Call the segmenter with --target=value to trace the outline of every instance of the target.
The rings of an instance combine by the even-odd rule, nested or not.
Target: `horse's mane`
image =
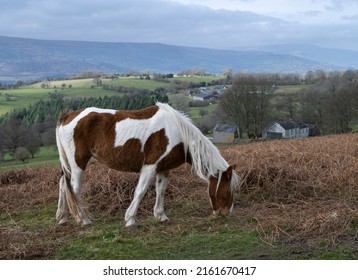
[[[174,109],[167,104],[157,102],[156,105],[169,113],[181,133],[185,152],[189,151],[191,156],[193,169],[201,179],[208,180],[211,176],[218,177],[220,179],[222,172],[226,171],[229,165],[221,155],[216,146],[192,123],[191,119],[184,114]]]

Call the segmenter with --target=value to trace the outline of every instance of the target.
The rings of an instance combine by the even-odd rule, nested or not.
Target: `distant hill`
[[[223,73],[225,69],[230,68],[235,72],[239,71],[258,72],[272,72],[276,73],[291,72],[304,72],[317,69],[335,69],[339,68],[332,63],[324,61],[310,59],[289,54],[283,54],[262,50],[242,51],[219,50],[150,43],[110,43],[94,42],[41,40],[16,38],[0,36],[0,81],[31,80],[57,76],[64,76],[86,71],[100,71],[112,73],[119,73],[131,70],[139,71],[150,70],[163,73],[177,72],[189,69],[202,69],[209,73]]]
[[[344,68],[351,68],[358,69],[358,51],[346,50],[342,49],[324,48],[312,45],[304,44],[282,44],[280,45],[271,45],[263,46],[248,48],[245,50],[256,51],[261,51],[270,52],[278,54],[292,55],[301,58],[310,59],[316,61],[324,62],[328,64],[335,65]]]

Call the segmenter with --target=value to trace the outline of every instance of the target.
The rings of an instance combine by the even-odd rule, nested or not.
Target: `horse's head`
[[[226,215],[230,213],[233,207],[233,197],[234,191],[239,182],[238,177],[235,170],[235,165],[227,167],[227,170],[217,177],[211,176],[209,180],[209,193],[213,210],[215,215]]]

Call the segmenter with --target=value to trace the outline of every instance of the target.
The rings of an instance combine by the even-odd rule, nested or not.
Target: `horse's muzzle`
[[[229,209],[227,208],[221,208],[213,211],[214,216],[226,216],[231,214],[233,210],[234,206],[234,203]]]

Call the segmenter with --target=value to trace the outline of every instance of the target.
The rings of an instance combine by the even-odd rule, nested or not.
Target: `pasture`
[[[30,158],[24,163],[18,160],[13,159],[9,154],[10,153],[5,153],[3,157],[3,159],[0,163],[0,170],[20,169],[25,168],[38,167],[46,165],[50,165],[59,164],[58,152],[56,146],[44,146],[39,148],[39,150],[35,153],[34,158]]]
[[[212,217],[206,183],[191,172],[190,166],[185,165],[173,171],[165,198],[166,212],[170,219],[169,223],[161,224],[154,219],[152,212],[155,199],[154,188],[149,190],[140,207],[138,215],[139,229],[133,232],[124,229],[124,213],[132,198],[134,187],[138,179],[137,174],[112,171],[93,160],[85,173],[83,195],[93,223],[91,227],[80,228],[71,220],[69,224],[60,226],[55,223],[58,194],[59,166],[52,166],[0,171],[0,259],[358,259],[357,235],[358,231],[358,133],[335,136],[253,143],[245,145],[220,148],[221,153],[228,162],[238,164],[237,170],[242,179],[240,188],[235,195],[235,209],[230,217]]]
[[[24,107],[28,106],[42,99],[45,100],[49,98],[49,93],[62,93],[66,96],[71,97],[94,97],[118,95],[116,91],[105,90],[100,86],[96,86],[93,79],[72,79],[68,80],[59,80],[46,82],[48,83],[48,88],[44,88],[40,85],[44,82],[40,82],[24,86],[17,89],[4,90],[0,90],[0,115],[10,111],[15,108]],[[102,79],[102,83],[104,84],[134,88],[153,90],[157,88],[170,88],[170,81],[177,81],[194,82],[198,83],[204,81],[209,82],[223,78],[222,76],[194,76],[192,77],[178,77],[166,79],[162,81],[149,80],[132,77],[119,77],[115,79]],[[62,85],[66,85],[63,88]]]

